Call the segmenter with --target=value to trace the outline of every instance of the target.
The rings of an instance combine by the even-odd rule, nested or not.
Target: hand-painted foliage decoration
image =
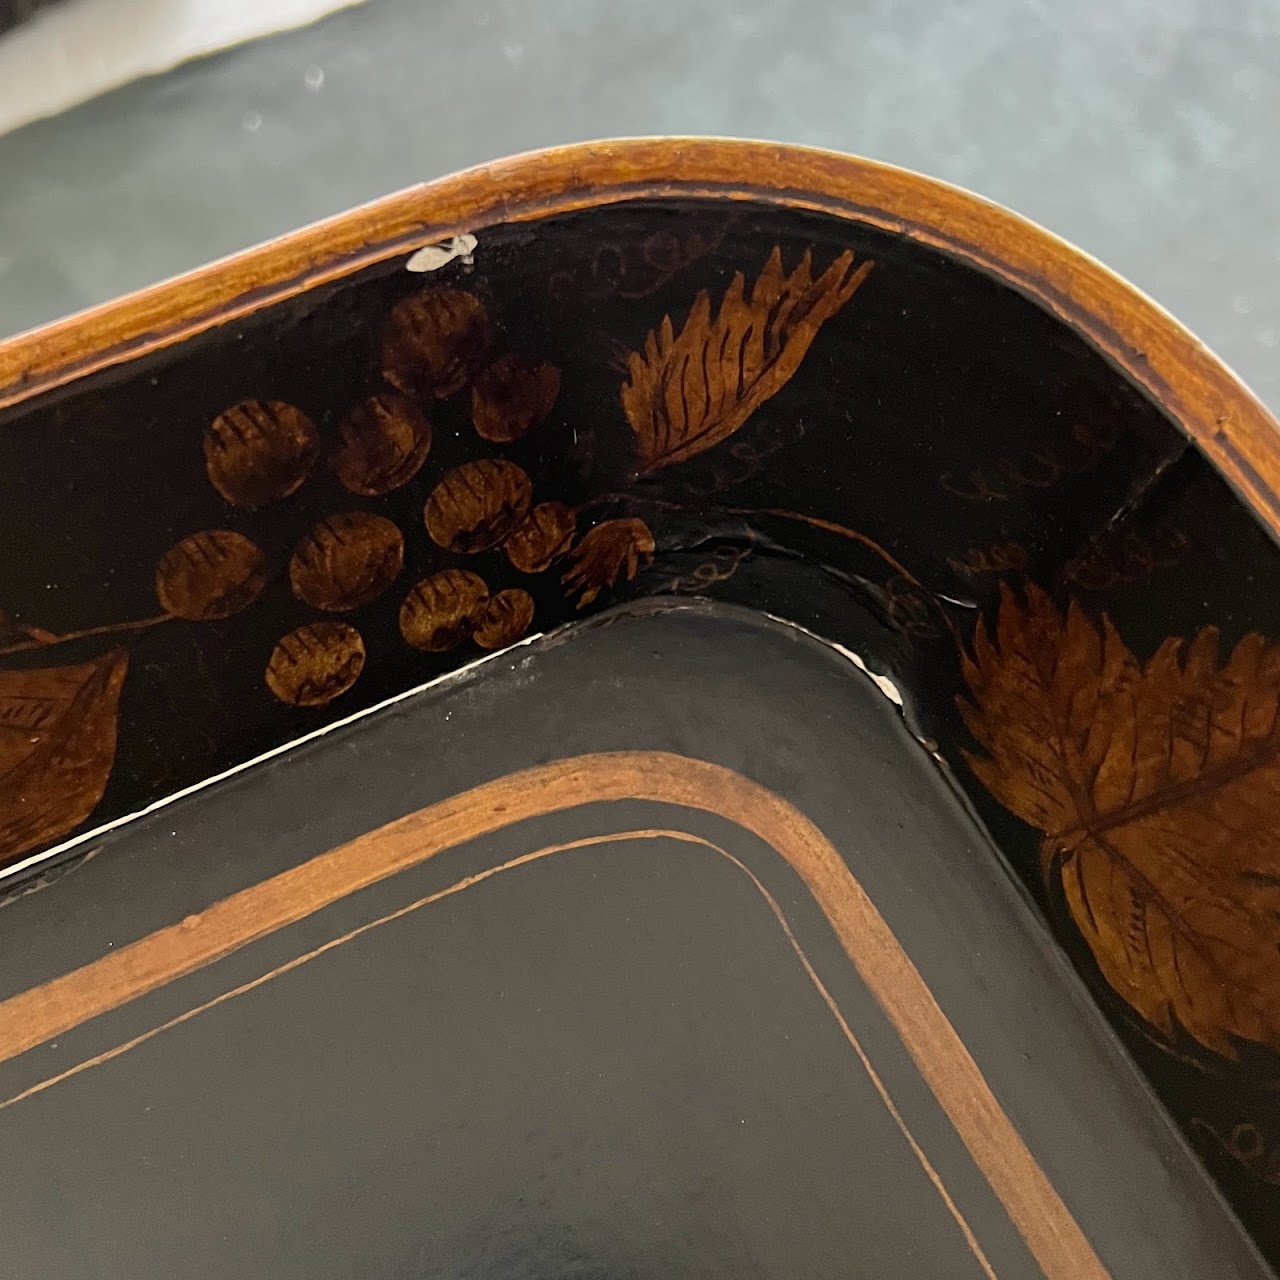
[[[855,266],[852,250],[843,254],[815,281],[811,274],[811,255],[806,251],[797,269],[784,277],[780,249],[775,248],[747,298],[743,273],[736,273],[713,318],[710,294],[702,290],[677,336],[669,315],[646,339],[643,353],[632,353],[628,361],[628,377],[621,394],[623,408],[636,440],[639,461],[643,471],[654,471],[692,458],[731,436],[796,373],[820,327],[849,301],[873,268],[869,260]]]
[[[592,529],[579,541],[570,554],[571,566],[562,578],[567,588],[581,593],[577,608],[591,604],[602,590],[614,586],[622,575],[628,581],[634,580],[640,565],[650,561],[655,547],[653,535],[642,520],[632,518],[605,521]]]
[[[88,817],[103,795],[115,756],[118,702],[128,663],[126,653],[116,649],[96,661],[77,666],[0,672],[0,845],[10,854],[20,853],[63,836]]]
[[[321,521],[297,544],[289,563],[289,579],[296,598],[324,612],[347,612],[360,608],[379,598],[399,575],[405,558],[405,541],[399,527],[384,517],[363,511],[342,512]]]
[[[519,355],[507,355],[500,358],[480,373],[472,389],[471,414],[476,433],[480,438],[495,444],[509,444],[521,438],[545,420],[554,406],[560,391],[560,370],[546,361],[535,361]]]
[[[256,509],[277,501],[296,491],[308,477],[318,455],[318,434],[312,421],[293,405],[276,401],[247,401],[230,407],[211,423],[204,440],[205,463],[210,483],[231,505]]]
[[[1205,1049],[1234,1060],[1242,1041],[1280,1050],[1280,646],[1250,633],[1221,661],[1217,629],[1204,628],[1190,644],[1169,638],[1141,665],[1105,614],[1099,627],[1073,602],[1063,616],[1043,591],[1028,585],[1023,602],[1005,590],[994,637],[980,623],[962,669],[972,698],[960,701],[965,721],[983,751],[968,756],[974,773],[1002,804],[1043,833],[1041,872],[1058,878],[1069,912],[1109,984],[1154,1030],[1171,1042],[1184,1033]]]
[[[323,706],[351,688],[365,667],[366,652],[362,636],[354,627],[342,622],[316,622],[299,627],[280,639],[274,648],[265,673],[266,686],[281,702],[298,707]]]
[[[161,607],[171,616],[189,621],[208,621],[229,617],[250,606],[260,595],[267,583],[265,555],[251,540],[235,532],[227,530],[208,530],[185,538],[168,551],[159,562],[155,576],[155,592]]]
[[[484,617],[490,602],[489,588],[482,578],[468,570],[450,569],[432,575],[417,584],[409,593],[401,606],[399,617],[400,631],[406,643],[423,652],[442,653],[457,648],[472,636]]]
[[[382,496],[401,488],[413,479],[426,461],[432,442],[432,428],[423,408],[408,397],[388,392],[373,397],[355,408],[341,423],[342,448],[334,455],[332,466],[342,485],[355,494],[367,497]]]
[[[621,600],[658,593],[713,596],[777,613],[847,646],[902,689],[910,728],[950,763],[1134,1049],[1208,1155],[1253,1182],[1235,1206],[1274,1183],[1280,1142],[1280,897],[1280,746],[1273,727],[1280,687],[1274,548],[1154,403],[1063,324],[1013,290],[900,233],[735,201],[636,202],[479,231],[464,253],[377,265],[297,295],[22,407],[0,430],[0,539],[6,552],[0,619],[0,859],[11,860],[142,806],[458,666]],[[1280,1222],[1280,1190],[1253,1217]]]
[[[468,291],[446,288],[427,288],[397,304],[384,329],[382,343],[382,371],[387,382],[407,395],[431,399],[447,398],[464,389],[474,374],[483,366],[494,341],[493,326],[481,300]]]
[[[554,500],[537,504],[528,514],[508,535],[503,544],[511,564],[519,571],[532,575],[541,573],[567,554],[572,544],[577,525],[577,512],[565,503]]]
[[[524,521],[532,504],[532,485],[525,471],[513,462],[497,459],[482,459],[464,464],[445,475],[432,491],[424,510],[425,527],[435,543],[446,550],[465,555],[487,551],[500,544]]]
[[[322,418],[273,395],[237,400],[209,420],[201,445],[207,482],[226,505],[228,527],[205,528],[181,538],[160,558],[153,579],[159,614],[58,636],[31,627],[3,651],[16,653],[100,633],[140,631],[165,623],[221,623],[253,608],[281,575],[294,599],[315,615],[277,639],[262,669],[262,684],[277,701],[300,711],[324,707],[354,688],[371,661],[362,618],[409,573],[398,615],[398,633],[408,647],[424,654],[493,650],[515,643],[533,627],[539,606],[529,588],[494,581],[488,558],[494,553],[527,582],[551,573],[564,600],[580,611],[635,579],[657,554],[652,505],[641,487],[571,501],[538,491],[525,466],[505,452],[545,426],[563,399],[562,369],[542,356],[510,347],[484,298],[463,287],[431,285],[396,302],[377,338],[380,388]],[[707,289],[698,293],[678,330],[669,314],[628,359],[615,410],[632,434],[638,466],[633,479],[689,461],[729,441],[795,374],[822,326],[849,302],[874,265],[845,250],[815,277],[808,249],[788,273],[776,245],[751,287],[738,271],[715,306]],[[85,819],[101,795],[112,763],[115,706],[127,662],[122,651],[106,665],[0,674],[10,685],[82,682],[78,695],[58,702],[58,752],[43,746],[12,777],[13,787],[38,785],[39,803],[11,798],[8,823],[0,780],[0,841],[10,854],[63,834]],[[297,536],[282,566],[264,551],[254,527],[267,528],[266,511],[319,482],[324,465],[350,497]],[[465,397],[467,417],[485,451],[447,466],[431,464],[439,436],[432,419],[455,397]],[[669,279],[712,246],[695,239],[685,246],[652,245],[654,281]],[[421,494],[421,523],[416,530],[376,506],[404,492]],[[774,450],[749,442],[726,459],[749,472]],[[822,521],[815,524],[876,547],[862,535]],[[775,518],[814,522],[801,513],[771,512]],[[15,725],[27,713],[10,706]]]

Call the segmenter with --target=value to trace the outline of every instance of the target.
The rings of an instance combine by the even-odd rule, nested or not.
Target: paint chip
[[[900,709],[904,709],[904,702],[901,692],[893,681],[886,676],[871,671],[861,656],[839,643],[819,635],[800,624],[764,611],[763,616],[794,630],[838,653],[869,678],[880,692]]]
[[[410,257],[405,267],[408,271],[416,273],[425,273],[437,270],[455,259],[459,259],[464,265],[472,266],[474,252],[478,244],[477,238],[468,232],[452,237],[449,241],[421,248]]]

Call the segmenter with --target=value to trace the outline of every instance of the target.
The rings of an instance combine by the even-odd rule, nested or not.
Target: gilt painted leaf
[[[494,331],[482,301],[470,292],[445,288],[429,288],[401,300],[393,309],[382,333],[382,368],[385,379],[394,387],[409,396],[444,399],[462,390],[487,359]]]
[[[465,570],[447,569],[422,580],[409,592],[400,608],[399,625],[402,637],[413,648],[430,653],[442,653],[457,648],[471,638],[485,616],[490,599],[490,590],[482,577]]]
[[[56,668],[0,671],[0,859],[6,859],[63,836],[89,817],[103,795],[115,757],[118,701],[127,668],[127,653],[121,649],[87,664]]]
[[[513,644],[528,631],[535,613],[535,602],[526,591],[518,588],[507,588],[492,596],[480,614],[472,636],[475,643],[482,649],[497,650]]]
[[[1280,645],[1248,634],[1222,663],[1216,628],[1205,628],[1191,643],[1168,638],[1145,664],[1140,664],[1106,616],[1096,626],[1074,602],[1063,616],[1045,593],[1030,586],[1023,602],[1004,592],[994,638],[981,623],[963,669],[972,700],[959,700],[966,725],[985,752],[968,757],[976,776],[1005,807],[1043,832],[1042,871],[1058,878],[1067,908],[1108,984],[1159,1034],[1171,1042],[1185,1034],[1215,1054],[1236,1059],[1242,1041],[1280,1052]]]
[[[366,648],[360,632],[348,623],[321,621],[301,626],[280,639],[273,649],[264,676],[266,686],[277,699],[290,706],[309,708],[326,705],[350,689],[363,671],[366,660]]]
[[[158,601],[168,614],[190,621],[208,621],[228,618],[250,606],[260,595],[267,583],[266,556],[251,540],[231,530],[207,530],[188,536],[165,553],[156,569],[155,588]]]
[[[318,431],[310,418],[294,405],[277,401],[245,401],[230,407],[213,420],[205,434],[203,445],[207,473],[210,483],[231,505],[258,509],[292,494],[304,483],[318,455]]]
[[[748,298],[743,274],[737,272],[713,317],[710,295],[702,290],[677,336],[669,315],[647,336],[643,352],[630,353],[627,379],[621,390],[622,407],[636,439],[641,469],[650,472],[695,457],[732,435],[795,374],[821,326],[848,302],[874,265],[868,259],[855,266],[852,250],[841,254],[816,281],[811,277],[811,255],[807,250],[798,268],[784,276],[780,249],[775,247]]]
[[[461,465],[448,472],[433,489],[424,507],[424,522],[431,537],[438,546],[459,554],[473,554],[489,550],[501,543],[521,524],[529,513],[532,501],[532,484],[526,472],[512,461],[495,458],[481,458]]]
[[[369,398],[354,409],[339,425],[343,444],[332,460],[332,466],[342,485],[351,492],[366,497],[381,496],[403,487],[417,475],[431,450],[434,429],[420,406],[406,396],[388,392]]]
[[[519,571],[528,574],[536,574],[544,571],[555,561],[569,552],[576,529],[577,513],[565,503],[553,500],[540,503],[533,507],[527,516],[507,537],[504,546],[511,564]]]
[[[581,609],[592,603],[602,591],[614,586],[621,576],[632,582],[641,567],[651,563],[656,543],[648,526],[640,518],[621,518],[602,522],[583,535],[569,555],[569,569],[561,576],[568,594],[579,593],[577,608]]]
[[[561,373],[556,365],[517,354],[509,354],[498,359],[477,376],[472,388],[472,421],[478,436],[491,443],[508,444],[520,439],[545,420],[550,413],[560,393]]]
[[[340,512],[322,519],[297,544],[289,562],[289,577],[294,596],[315,608],[329,612],[341,612],[360,608],[377,599],[387,590],[403,568],[405,549],[404,537],[398,526],[383,516],[363,511]]]

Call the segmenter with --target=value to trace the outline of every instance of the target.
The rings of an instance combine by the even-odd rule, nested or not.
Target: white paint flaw
[[[415,273],[426,273],[435,271],[456,259],[468,266],[473,264],[475,251],[479,242],[473,234],[463,233],[444,242],[423,247],[415,252],[406,263],[406,270]]]
[[[861,656],[841,644],[819,635],[799,624],[787,619],[767,613],[763,615],[775,622],[799,632],[809,638],[841,655],[871,680],[880,692],[900,709],[904,707],[903,698],[896,684],[886,676],[878,674],[870,670]]]

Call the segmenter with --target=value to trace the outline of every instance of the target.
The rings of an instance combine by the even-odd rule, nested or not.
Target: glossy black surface
[[[1032,578],[1046,582],[1187,446],[1158,411],[1061,326],[1012,292],[909,242],[822,218],[711,206],[608,209],[523,227],[482,230],[474,268],[455,263],[425,279],[395,263],[254,314],[171,349],[0,414],[0,538],[7,549],[0,585],[6,617],[58,635],[155,615],[154,567],[173,543],[203,529],[232,528],[265,549],[273,585],[256,606],[222,622],[171,624],[133,636],[99,638],[10,658],[12,667],[78,661],[125,642],[132,666],[122,697],[119,756],[96,820],[111,819],[479,655],[475,649],[439,656],[414,654],[396,633],[397,608],[414,580],[453,565],[480,573],[493,589],[518,585],[534,592],[540,631],[580,615],[554,572],[531,579],[514,571],[501,551],[459,558],[440,551],[423,530],[422,503],[448,468],[475,457],[509,457],[530,474],[535,501],[598,502],[590,516],[637,513],[654,529],[660,560],[630,594],[667,590],[723,544],[750,548],[759,570],[716,590],[836,632],[858,627],[850,612],[884,613],[892,570],[864,547],[787,520],[724,510],[783,507],[842,523],[877,541],[932,590],[966,605],[952,612],[964,630],[993,594],[993,575],[957,575],[947,561],[999,542],[1021,543]],[[338,422],[364,398],[388,389],[380,371],[379,336],[394,303],[428,284],[466,288],[481,299],[499,330],[498,347],[556,363],[563,388],[549,420],[509,447],[486,444],[471,428],[467,393],[426,404],[435,434],[428,462],[409,485],[383,498],[362,499],[345,490],[322,460],[297,493],[258,512],[232,508],[208,482],[200,443],[211,419],[242,399],[289,401],[316,421],[325,456],[338,449]],[[824,325],[795,377],[724,446],[636,482],[634,443],[619,402],[623,357],[670,313],[678,324],[703,287],[718,301],[737,270],[754,281],[777,243],[788,272],[812,249],[816,273],[846,247],[877,266],[842,312]],[[281,707],[261,679],[276,639],[318,615],[292,599],[284,569],[294,545],[320,518],[358,508],[393,518],[407,537],[406,567],[395,588],[355,617],[369,649],[368,666],[352,692],[322,711]],[[1235,547],[1198,545],[1216,596],[1180,590],[1184,626],[1237,607],[1246,564]],[[1185,465],[1213,502],[1217,542],[1242,537],[1255,558],[1270,552],[1198,463]],[[684,252],[701,243],[720,246],[671,273],[643,261],[668,239]],[[1007,500],[974,497],[973,470],[996,467]],[[888,629],[883,660],[909,665],[919,649]],[[937,631],[939,619],[910,592],[905,625]],[[1037,480],[1033,488],[999,471],[1000,459]],[[951,661],[944,645],[931,645],[928,666]],[[807,565],[829,581],[810,590]]]
[[[1002,284],[909,240],[817,215],[707,202],[624,205],[520,226],[480,228],[473,265],[457,259],[427,277],[390,262],[0,414],[0,606],[5,614],[0,676],[128,657],[112,739],[95,739],[106,768],[102,798],[44,840],[10,840],[8,861],[29,858],[482,656],[470,641],[439,655],[411,649],[400,634],[400,606],[418,580],[447,569],[479,574],[490,591],[527,590],[535,606],[530,632],[549,631],[621,600],[656,595],[705,595],[793,620],[854,650],[901,690],[912,730],[937,748],[1102,1006],[1269,1255],[1280,1257],[1275,1224],[1280,1144],[1275,1017],[1250,1041],[1228,1026],[1216,1048],[1174,1026],[1156,1029],[1107,973],[1041,862],[1046,835],[999,804],[965,761],[977,746],[955,704],[969,693],[961,657],[996,618],[1002,590],[1019,602],[1037,585],[1062,617],[1073,603],[1096,629],[1106,614],[1135,663],[1145,664],[1165,641],[1220,628],[1219,661],[1249,632],[1280,638],[1277,548],[1157,406],[1059,322]],[[731,435],[686,460],[646,472],[621,400],[629,359],[668,318],[679,335],[705,289],[713,315],[741,272],[748,297],[776,248],[785,274],[811,255],[816,278],[848,251],[876,265],[847,303],[821,325],[792,376]],[[512,444],[483,441],[473,428],[469,390],[422,403],[434,429],[430,455],[412,481],[384,496],[359,497],[342,486],[330,463],[347,413],[387,387],[381,357],[384,327],[396,304],[427,287],[469,291],[493,322],[493,349],[556,365],[561,389],[548,418]],[[379,599],[334,618],[360,632],[368,658],[352,688],[319,708],[283,705],[263,679],[277,641],[297,628],[330,619],[292,594],[286,567],[295,546],[320,520],[354,510],[389,518],[405,537],[404,569]],[[478,459],[516,463],[530,478],[534,503],[562,502],[576,511],[578,541],[567,558],[536,574],[520,573],[500,547],[471,555],[441,549],[424,528],[423,505],[450,469]],[[201,440],[214,417],[245,398],[291,402],[317,425],[318,461],[296,492],[256,511],[230,505],[207,478]],[[234,530],[262,548],[267,587],[246,609],[220,621],[157,621],[155,566],[177,541],[204,530]],[[655,545],[583,607],[571,576],[585,533],[608,520],[640,521]],[[1237,921],[1276,880],[1265,832],[1280,829],[1280,815],[1262,814],[1253,831],[1267,857],[1225,871]],[[19,756],[48,690],[17,675],[5,709]],[[198,897],[211,853],[194,850],[181,871]],[[564,720],[551,721],[540,739],[547,754],[563,754]],[[17,786],[0,817],[16,831],[28,810]],[[1253,957],[1270,982],[1277,948],[1266,938]],[[137,623],[137,629],[52,640]]]
[[[0,1101],[7,1268],[13,1277],[227,1276],[385,1277],[978,1276],[984,1274],[759,895],[741,873],[700,847],[623,837],[513,870],[388,923],[21,1101]],[[619,616],[506,658],[159,812],[107,839],[92,859],[0,911],[3,995],[62,972],[387,821],[512,770],[571,754],[616,749],[672,751],[732,767],[798,805],[837,845],[931,987],[1040,1163],[1115,1279],[1263,1275],[1264,1270],[1060,958],[990,846],[886,698],[842,656],[784,626],[694,604]],[[761,841],[719,817],[670,805],[614,801],[520,823],[397,875],[0,1067],[5,1100],[344,933],[479,871],[553,842],[664,825],[718,842],[762,877],[1002,1279],[1041,1274],[796,875]]]

